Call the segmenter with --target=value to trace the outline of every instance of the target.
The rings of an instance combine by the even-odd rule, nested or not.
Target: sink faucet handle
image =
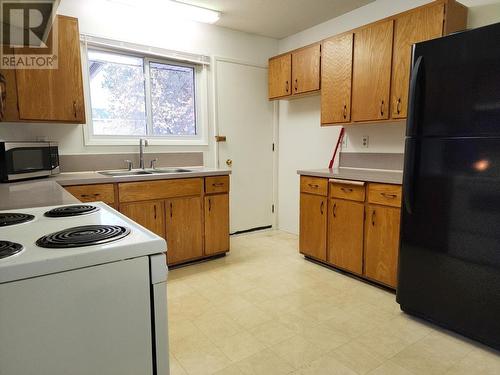
[[[130,171],[132,170],[133,162],[130,160],[124,160],[125,163],[127,163],[128,170]]]
[[[150,163],[150,167],[151,169],[155,169],[156,167],[156,162],[158,162],[158,158],[155,158],[151,160]]]

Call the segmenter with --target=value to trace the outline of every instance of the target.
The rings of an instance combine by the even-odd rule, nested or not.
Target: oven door
[[[54,169],[58,169],[58,161],[54,156],[55,154],[54,149],[49,142],[6,142],[4,145],[4,159],[2,176],[4,181],[9,181],[32,178],[50,175]]]

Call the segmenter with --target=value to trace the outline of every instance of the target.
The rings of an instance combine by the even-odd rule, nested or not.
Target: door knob
[[[227,159],[226,162],[227,166],[232,166],[233,161],[231,159]]]

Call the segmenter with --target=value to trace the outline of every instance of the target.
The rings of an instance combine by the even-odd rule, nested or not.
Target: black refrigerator
[[[413,48],[412,68],[405,148],[405,159],[403,185],[403,200],[397,300],[403,310],[496,348],[500,350],[500,23],[416,44]]]

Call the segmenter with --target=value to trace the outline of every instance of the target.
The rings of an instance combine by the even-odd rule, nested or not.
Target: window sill
[[[208,146],[208,141],[205,139],[158,139],[150,137],[144,136],[143,137],[131,138],[117,138],[105,139],[101,138],[85,139],[85,146],[123,146],[138,145],[139,139],[143,138],[148,140],[148,144],[151,146]]]

